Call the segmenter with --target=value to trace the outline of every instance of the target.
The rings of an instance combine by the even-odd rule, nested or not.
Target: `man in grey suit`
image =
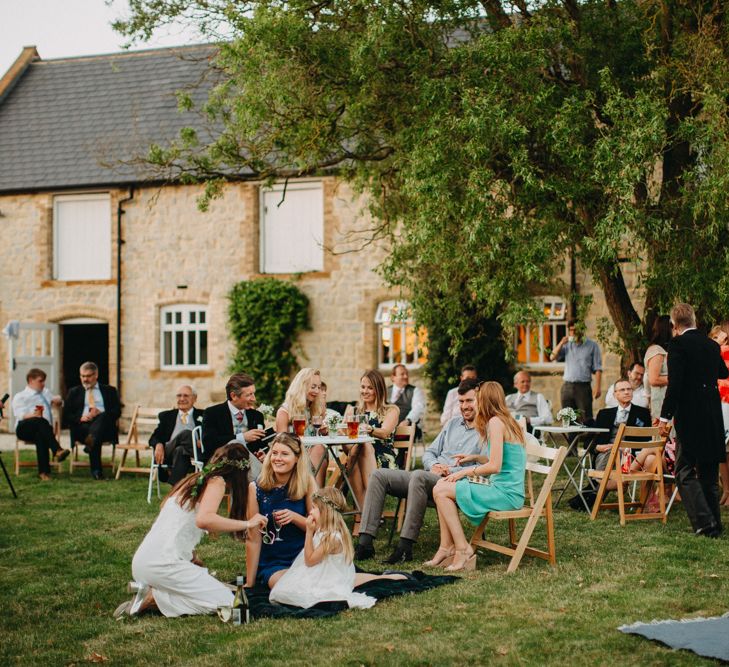
[[[432,491],[438,480],[459,469],[453,460],[456,455],[479,454],[481,449],[480,437],[475,428],[477,381],[471,379],[462,381],[458,388],[458,397],[461,415],[451,419],[423,454],[423,470],[408,471],[396,469],[377,469],[370,476],[362,514],[359,540],[354,558],[363,559],[374,557],[373,541],[379,526],[386,495],[407,499],[406,511],[398,545],[385,562],[392,564],[412,560],[412,547],[419,534],[428,502],[432,497]]]

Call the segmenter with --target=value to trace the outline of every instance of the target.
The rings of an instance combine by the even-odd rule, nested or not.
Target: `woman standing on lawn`
[[[244,446],[236,443],[219,448],[202,471],[188,476],[176,484],[163,502],[158,517],[136,552],[132,562],[132,572],[137,585],[137,593],[134,599],[119,606],[115,613],[116,618],[126,613],[133,615],[154,606],[166,617],[213,613],[220,606],[233,604],[233,591],[208,573],[207,569],[197,564],[194,551],[205,531],[229,532],[242,539],[249,528],[257,535],[267,520],[259,514],[252,514],[248,520],[243,520],[247,510],[248,453]],[[217,514],[225,493],[230,494],[231,506],[229,519]]]
[[[288,433],[278,433],[273,440],[270,450],[266,456],[259,478],[248,486],[248,514],[252,520],[261,515],[265,518],[263,532],[252,531],[246,542],[246,562],[247,586],[253,587],[257,580],[272,588],[291,565],[304,546],[306,529],[306,518],[311,508],[311,496],[316,489],[316,483],[310,471],[308,458],[299,437]]]
[[[504,392],[500,384],[493,382],[485,382],[480,385],[478,393],[478,410],[475,423],[482,440],[486,442],[486,456],[476,455],[456,455],[456,466],[475,460],[479,465],[462,469],[438,481],[433,490],[433,495],[438,512],[441,537],[438,550],[433,558],[424,564],[430,566],[443,566],[449,571],[476,570],[476,555],[466,539],[458,512],[459,507],[471,523],[477,526],[488,512],[498,510],[512,510],[522,508],[524,501],[524,482],[526,462],[525,437],[523,431],[506,407]]]

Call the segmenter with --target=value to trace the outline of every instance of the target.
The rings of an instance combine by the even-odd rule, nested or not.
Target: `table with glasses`
[[[542,440],[547,436],[557,448],[562,444],[559,440],[563,440],[568,448],[567,456],[574,456],[578,459],[571,469],[566,458],[563,467],[568,477],[568,484],[563,487],[560,494],[555,503],[557,507],[570,483],[574,487],[588,514],[591,510],[584,497],[581,485],[576,478],[590,452],[590,445],[597,434],[609,432],[610,429],[584,426],[577,424],[567,426],[533,426],[535,436],[539,431]],[[581,454],[579,451],[578,446],[582,440],[587,440]]]
[[[321,445],[325,446],[329,455],[334,461],[339,469],[345,484],[349,490],[357,513],[361,513],[361,508],[359,505],[348,476],[347,464],[341,462],[336,449],[339,446],[373,443],[375,439],[370,436],[360,434],[355,438],[351,438],[346,435],[320,436],[303,436],[302,443],[307,449],[317,445]],[[319,465],[324,465],[324,458]],[[313,472],[316,475],[318,469]]]

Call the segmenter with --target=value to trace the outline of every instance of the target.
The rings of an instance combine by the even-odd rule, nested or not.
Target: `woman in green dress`
[[[524,482],[526,462],[525,437],[524,432],[506,407],[504,392],[500,384],[493,382],[485,382],[480,385],[478,392],[476,427],[486,447],[486,455],[467,455],[457,456],[457,465],[473,461],[477,462],[476,466],[464,468],[438,481],[432,493],[437,507],[440,526],[440,545],[434,557],[425,564],[431,566],[443,566],[448,571],[467,570],[476,570],[476,555],[465,536],[458,512],[459,508],[474,525],[478,525],[489,511],[521,509],[524,502]]]

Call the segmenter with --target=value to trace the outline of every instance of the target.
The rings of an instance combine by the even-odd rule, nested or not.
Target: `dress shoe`
[[[413,559],[412,551],[403,548],[399,546],[395,548],[395,549],[390,556],[382,562],[389,564],[394,564],[412,561]]]
[[[54,455],[54,460],[59,463],[65,460],[70,454],[70,450],[64,449],[58,449]]]
[[[696,530],[695,533],[696,536],[702,536],[710,538],[716,539],[720,537],[722,533],[722,526],[713,523],[708,526],[703,527]]]
[[[93,479],[99,481],[103,481],[104,477],[102,471],[98,470],[93,470],[91,473]]]
[[[51,480],[51,476],[47,473],[39,473],[39,480],[45,482],[45,481],[49,481]]]
[[[358,544],[356,548],[355,547],[354,558],[356,560],[365,560],[373,558],[375,554],[375,550],[373,546],[369,545]]]

